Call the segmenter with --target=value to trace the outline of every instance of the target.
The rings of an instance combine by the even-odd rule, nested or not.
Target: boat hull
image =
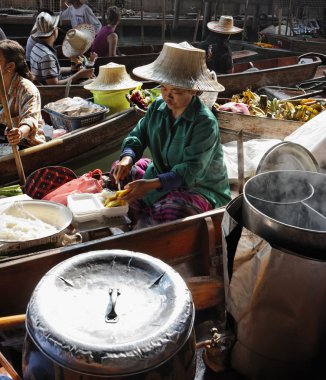
[[[240,63],[234,66],[234,73],[230,74],[217,75],[218,80],[225,88],[222,94],[223,97],[230,97],[248,88],[255,91],[262,87],[270,85],[279,86],[290,86],[304,81],[305,80],[313,78],[321,61],[320,59],[316,57],[313,62],[303,63],[299,63],[299,59],[296,55],[291,57],[282,57],[252,62],[252,66],[250,63]]]
[[[62,165],[71,168],[82,161],[89,160],[90,156],[99,154],[104,152],[108,155],[117,151],[120,147],[123,139],[132,129],[143,114],[138,112],[134,107],[114,115],[108,119],[92,126],[87,126],[68,133],[60,138],[54,139],[44,144],[28,148],[20,151],[21,160],[24,170],[26,176],[41,167],[56,165]],[[0,158],[0,169],[1,173],[0,180],[0,184],[6,184],[18,181],[18,174],[13,154],[9,154]]]

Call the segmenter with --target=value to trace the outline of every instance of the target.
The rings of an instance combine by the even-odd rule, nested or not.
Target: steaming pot
[[[189,380],[194,378],[196,354],[194,330],[194,308],[190,292],[181,276],[169,266],[160,260],[142,253],[120,250],[106,250],[84,253],[73,257],[62,262],[50,270],[41,280],[33,292],[27,309],[26,320],[27,334],[24,351],[24,379],[39,378],[39,373],[46,373],[45,379],[55,379],[54,373],[61,373],[62,378],[69,380],[77,378],[76,371],[79,375],[78,379],[89,380],[94,378],[105,379],[119,379],[123,376],[134,379],[160,378]]]
[[[295,170],[282,170],[262,173],[255,176],[248,180],[244,187],[242,214],[242,222],[245,227],[274,245],[316,258],[325,258],[326,236],[326,174]]]

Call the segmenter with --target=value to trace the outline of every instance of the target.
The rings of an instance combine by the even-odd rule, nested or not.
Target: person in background
[[[206,50],[206,60],[208,68],[218,74],[227,74],[233,72],[233,66],[232,51],[229,43],[229,39],[231,35],[241,32],[243,29],[234,26],[232,16],[221,16],[218,22],[216,21],[212,21],[207,24],[207,28],[211,31],[210,32],[205,40],[199,43],[198,48]]]
[[[94,28],[96,34],[101,30],[102,25],[98,18],[94,14],[91,8],[86,4],[85,5],[85,0],[60,0],[61,11],[60,16],[60,20],[70,20],[72,29],[73,28],[80,24],[91,24]]]
[[[135,228],[150,226],[182,218],[226,205],[231,199],[227,170],[223,160],[223,152],[216,116],[199,100],[198,93],[205,91],[223,91],[224,87],[212,79],[205,62],[205,52],[186,43],[179,44],[165,43],[159,57],[151,64],[136,68],[132,71],[137,77],[161,83],[162,98],[157,98],[148,109],[145,115],[137,124],[123,142],[120,160],[112,165],[111,180],[117,185],[122,184],[127,193],[121,199],[127,201],[135,215]],[[153,160],[141,158],[147,147]]]
[[[32,37],[39,39],[31,51],[30,60],[31,71],[34,76],[36,81],[41,84],[47,84],[51,85],[73,83],[78,83],[82,80],[92,78],[94,74],[94,69],[90,68],[82,68],[74,73],[71,72],[71,68],[65,67],[61,68],[54,47],[54,43],[58,36],[58,30],[57,26],[59,21],[59,16],[52,16],[48,13],[42,12],[37,17],[35,27],[32,32]]]
[[[103,26],[96,36],[90,51],[97,53],[96,54],[101,57],[112,57],[117,55],[118,36],[115,30],[120,20],[120,11],[117,6],[113,6],[108,8],[107,13],[108,24],[105,26]]]
[[[0,40],[2,40],[7,39],[7,38],[2,28],[0,26]]]
[[[26,46],[25,49],[25,56],[28,63],[30,60],[30,55],[31,51],[34,46],[38,41],[39,40],[31,35],[30,35],[27,40]],[[46,9],[42,9],[37,13],[35,15],[35,23],[37,17],[39,13],[45,12],[51,15],[52,16],[54,16],[54,12],[51,11]],[[34,25],[31,32],[36,29],[36,25],[34,22]]]
[[[41,103],[40,94],[37,88],[32,82],[33,78],[26,61],[24,48],[16,41],[6,39],[0,42],[0,64],[10,112],[12,119],[13,127],[9,132],[5,127],[8,123],[2,108],[0,112],[0,121],[2,128],[1,134],[3,143],[5,141],[4,136],[11,145],[33,146],[46,142],[43,128],[44,124],[41,114]]]

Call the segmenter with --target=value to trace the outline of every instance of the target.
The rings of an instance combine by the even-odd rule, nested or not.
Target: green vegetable
[[[22,195],[23,193],[21,187],[18,185],[10,185],[12,186],[8,186],[0,188],[0,196],[10,197],[11,196]]]

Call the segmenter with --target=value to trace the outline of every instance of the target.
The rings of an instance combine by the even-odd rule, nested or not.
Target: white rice
[[[13,241],[24,241],[41,238],[52,235],[59,231],[53,226],[42,221],[38,219],[23,218],[5,214],[1,214],[0,221],[0,240]]]

